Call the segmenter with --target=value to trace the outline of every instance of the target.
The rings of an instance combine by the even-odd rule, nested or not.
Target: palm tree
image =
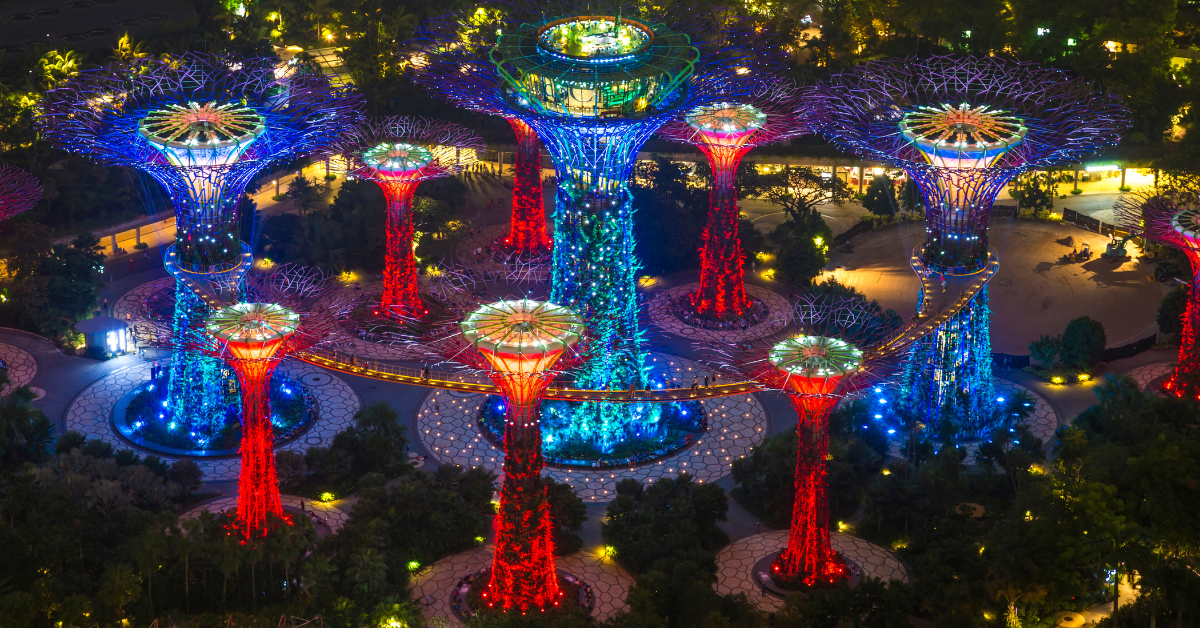
[[[285,562],[285,585],[288,597],[290,600],[292,588],[290,577],[290,566],[292,562],[300,559],[311,545],[310,541],[302,532],[292,525],[280,525],[274,532],[271,538],[272,550],[274,557]]]
[[[113,56],[115,60],[122,64],[127,64],[136,60],[148,57],[149,53],[144,52],[140,42],[135,43],[127,32],[118,40],[117,45],[113,51]]]
[[[1021,628],[1021,622],[1019,618],[1017,606],[1018,603],[1034,602],[1043,598],[1048,594],[1047,590],[1044,586],[1036,584],[1025,585],[1009,582],[993,589],[993,598],[1006,601],[1007,609],[1005,623],[1006,628]]]
[[[306,18],[313,20],[316,24],[316,36],[318,43],[321,39],[321,33],[320,22],[331,13],[331,8],[329,0],[310,0],[307,4],[308,11],[305,15]]]
[[[80,64],[80,58],[73,50],[67,50],[64,54],[57,51],[49,51],[39,59],[39,66],[41,67],[43,84],[50,88],[56,87],[79,72]]]
[[[228,576],[238,570],[241,560],[239,539],[232,535],[224,535],[219,538],[216,549],[214,561],[223,575],[222,604],[222,611],[226,609],[226,597]]]

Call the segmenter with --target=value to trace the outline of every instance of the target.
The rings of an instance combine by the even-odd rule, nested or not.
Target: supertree
[[[215,286],[234,287],[253,262],[250,247],[239,241],[239,208],[246,185],[265,167],[318,151],[357,119],[360,98],[333,87],[321,72],[308,68],[279,72],[276,59],[187,53],[165,59],[143,59],[77,74],[62,87],[46,93],[37,123],[42,133],[59,148],[87,155],[105,165],[137,168],[154,178],[165,188],[176,212],[176,243],[165,252],[164,264],[177,280],[176,327],[179,331],[194,329],[189,321],[206,317]],[[224,423],[224,404],[210,392],[222,387],[221,361],[178,349],[172,359],[167,399],[169,415],[207,442]]]
[[[42,198],[42,188],[40,182],[34,175],[13,166],[0,166],[0,220],[5,220],[30,209]]]
[[[417,261],[414,250],[413,197],[420,182],[452,176],[477,161],[477,151],[486,149],[485,143],[468,129],[455,124],[422,118],[399,116],[364,120],[329,146],[329,153],[339,158],[332,161],[352,177],[375,182],[382,190],[387,200],[385,271],[383,290],[378,310],[383,315],[394,318],[411,318],[425,316],[428,312],[419,294]]]
[[[788,396],[798,415],[794,503],[787,547],[771,564],[771,576],[784,588],[833,586],[850,576],[845,561],[831,548],[826,473],[829,435],[828,418],[835,406],[849,394],[895,375],[908,352],[898,350],[894,340],[901,335],[901,322],[897,316],[859,298],[825,295],[805,295],[800,301],[788,329],[780,338],[746,346],[714,345],[702,349],[714,367]]]
[[[277,266],[273,271],[247,274],[237,292],[231,289],[226,294],[242,293],[239,302],[225,304],[214,302],[214,311],[203,319],[189,319],[190,329],[178,329],[173,320],[155,314],[165,310],[156,303],[147,304],[146,317],[157,341],[180,350],[201,354],[224,362],[235,374],[241,387],[242,399],[239,487],[236,523],[240,533],[249,538],[263,535],[267,532],[266,518],[268,513],[284,519],[273,452],[274,437],[268,384],[276,368],[284,358],[322,345],[338,343],[349,337],[342,323],[358,303],[357,299],[343,290],[339,284],[319,271],[290,266]]]
[[[499,23],[501,34],[494,44],[485,37],[472,37],[471,33],[491,31],[456,14],[430,22],[418,36],[416,77],[430,92],[466,108],[522,120],[536,131],[554,160],[558,184],[554,222],[554,249],[551,261],[551,301],[573,309],[586,320],[592,340],[587,358],[577,374],[577,385],[591,389],[642,387],[645,381],[644,349],[638,323],[635,279],[639,268],[634,252],[631,197],[627,183],[639,147],[668,119],[724,95],[732,99],[756,88],[767,67],[778,59],[769,46],[717,24],[699,36],[701,21],[678,9],[670,18],[670,26],[650,20],[667,18],[645,7],[631,17],[596,7],[557,5],[507,10]],[[636,421],[630,408],[591,403],[576,410],[573,422],[578,435],[610,451]],[[651,417],[638,431],[654,432],[656,423]]]
[[[922,304],[961,297],[955,289],[972,283],[955,279],[983,271],[989,266],[988,216],[995,198],[1010,180],[1023,171],[1076,162],[1085,154],[1118,141],[1127,113],[1117,98],[1095,90],[1088,82],[1059,71],[998,57],[933,57],[926,59],[898,59],[864,62],[816,87],[811,102],[815,126],[840,148],[903,170],[920,188],[926,209],[926,240],[914,253],[918,273],[950,279],[951,288],[944,295],[922,294]],[[970,296],[970,303],[915,346],[916,355],[902,379],[903,397],[913,415],[936,424],[948,419],[965,440],[989,434],[995,423],[987,290],[985,284]]]
[[[694,145],[706,156],[712,173],[709,210],[701,257],[699,286],[696,291],[682,297],[680,305],[701,316],[722,319],[743,318],[755,307],[763,307],[746,295],[744,284],[745,257],[738,230],[739,212],[736,174],[742,158],[756,146],[784,141],[809,132],[802,91],[789,80],[765,84],[762,89],[741,100],[713,103],[692,109],[681,118],[672,119],[660,129],[659,135],[670,140]]]
[[[1178,249],[1188,258],[1192,272],[1192,280],[1179,336],[1180,345],[1177,364],[1162,388],[1178,396],[1200,400],[1200,349],[1196,345],[1200,329],[1200,291],[1196,290],[1200,282],[1200,197],[1195,186],[1184,184],[1157,188],[1138,189],[1133,195],[1120,198],[1114,206],[1114,212],[1118,222],[1131,232],[1153,241]]]
[[[541,148],[536,132],[520,118],[508,116],[507,121],[513,129],[517,141],[514,162],[513,196],[509,232],[497,243],[501,249],[528,257],[535,257],[551,251],[552,243],[546,231],[546,224],[541,174],[542,170]]]

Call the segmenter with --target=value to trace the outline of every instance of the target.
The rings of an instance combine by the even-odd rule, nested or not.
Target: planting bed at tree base
[[[460,579],[451,595],[451,604],[454,611],[461,618],[469,618],[478,614],[485,616],[502,616],[504,611],[489,606],[487,590],[491,580],[491,568],[487,567]],[[558,585],[560,593],[559,602],[553,606],[535,611],[527,611],[549,617],[582,611],[586,615],[590,615],[594,609],[595,598],[590,586],[580,579],[560,570],[556,570]]]
[[[751,303],[744,314],[739,315],[729,312],[722,314],[705,314],[697,313],[692,303],[692,293],[687,293],[679,297],[672,302],[671,312],[679,321],[690,326],[713,331],[745,330],[766,320],[770,314],[770,310],[763,301],[757,298],[748,296]]]
[[[800,575],[793,579],[786,579],[775,576],[773,566],[781,558],[786,549],[766,555],[757,561],[753,568],[752,579],[768,590],[778,595],[785,597],[797,592],[803,592],[816,589],[825,589],[836,588],[844,584],[849,587],[855,587],[862,581],[862,570],[858,565],[841,554],[837,554],[836,558],[843,563],[846,571],[846,577],[835,582],[825,581],[807,585],[802,582],[804,576]],[[761,574],[767,574],[765,580]]]

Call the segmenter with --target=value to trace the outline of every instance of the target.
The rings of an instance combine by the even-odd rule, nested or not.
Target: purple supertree
[[[31,208],[42,198],[42,187],[37,177],[21,169],[11,166],[0,166],[0,220],[6,220]]]
[[[417,81],[433,94],[473,111],[519,119],[535,130],[554,160],[558,182],[551,267],[551,301],[576,311],[587,322],[592,340],[588,357],[576,377],[581,386],[591,389],[645,387],[644,358],[636,297],[637,264],[632,233],[633,210],[627,183],[636,154],[648,138],[669,119],[703,104],[752,93],[765,78],[778,74],[779,47],[712,19],[712,15],[676,6],[670,13],[642,6],[631,12],[591,2],[482,9],[431,20],[419,34],[412,59]],[[650,420],[632,417],[630,408],[593,404],[575,412],[575,435],[609,451],[629,433],[655,434],[660,429],[656,415]]]
[[[1200,400],[1200,348],[1196,345],[1200,336],[1200,277],[1200,196],[1196,187],[1185,185],[1138,189],[1135,194],[1119,199],[1113,208],[1117,221],[1131,232],[1164,245],[1176,248],[1188,258],[1192,273],[1185,313],[1181,321],[1180,342],[1177,363],[1170,376],[1163,384],[1163,388],[1176,396]]]
[[[811,101],[815,126],[837,147],[905,171],[919,186],[926,208],[926,241],[913,255],[919,273],[949,279],[952,287],[941,294],[922,294],[922,304],[968,298],[970,303],[916,346],[917,355],[904,375],[902,397],[914,415],[935,424],[945,417],[965,439],[980,438],[994,429],[994,403],[986,285],[954,278],[987,271],[990,263],[987,235],[988,216],[996,196],[1019,172],[1074,162],[1100,147],[1117,143],[1128,113],[1117,97],[1095,90],[1088,82],[1059,71],[998,57],[938,57],[923,59],[897,59],[867,62],[834,76],[816,88]]]
[[[45,95],[37,124],[44,136],[61,149],[84,154],[105,165],[137,168],[153,177],[165,188],[176,211],[177,241],[164,255],[165,266],[177,278],[176,325],[180,331],[190,329],[189,320],[206,316],[215,285],[234,286],[253,263],[250,248],[239,240],[238,208],[247,183],[268,166],[318,151],[359,119],[360,98],[333,86],[321,72],[305,65],[280,67],[277,59],[188,53],[164,59],[144,59],[81,73]],[[224,412],[211,393],[221,387],[220,362],[185,351],[176,351],[172,361],[167,408],[174,420],[185,424],[200,439],[208,440],[224,421]]]
[[[787,548],[771,563],[770,574],[781,588],[793,588],[833,586],[851,577],[849,569],[830,544],[828,500],[826,493],[826,464],[829,438],[828,417],[837,404],[848,395],[895,375],[907,357],[900,318],[872,302],[853,297],[808,294],[801,297],[788,326],[782,333],[744,345],[725,343],[703,347],[702,353],[716,369],[788,396],[798,415],[794,503]]]
[[[763,305],[747,296],[744,285],[745,256],[738,230],[740,211],[737,202],[736,172],[743,156],[756,146],[780,142],[809,132],[803,92],[791,81],[780,81],[767,84],[745,97],[700,106],[665,124],[659,131],[659,135],[669,140],[692,144],[707,157],[712,176],[709,211],[701,257],[699,286],[696,291],[683,296],[679,305],[702,317],[721,319],[756,319],[754,309],[762,310]]]
[[[386,245],[383,292],[377,311],[382,316],[402,318],[419,318],[429,313],[418,292],[418,266],[413,246],[414,228],[412,200],[420,182],[450,176],[477,162],[477,151],[486,149],[486,144],[467,128],[446,122],[415,117],[397,116],[364,120],[329,147],[329,153],[339,158],[333,161],[351,177],[375,182],[381,188],[387,201],[385,233]]]

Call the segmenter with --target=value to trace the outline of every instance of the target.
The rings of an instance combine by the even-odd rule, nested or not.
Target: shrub
[[[1061,337],[1060,360],[1067,366],[1083,370],[1090,370],[1101,361],[1106,342],[1105,332],[1102,323],[1085,316],[1070,321]]]
[[[1190,290],[1190,286],[1179,286],[1163,297],[1158,311],[1156,320],[1160,331],[1164,334],[1177,334],[1182,330],[1183,318],[1186,312],[1187,302]]]

